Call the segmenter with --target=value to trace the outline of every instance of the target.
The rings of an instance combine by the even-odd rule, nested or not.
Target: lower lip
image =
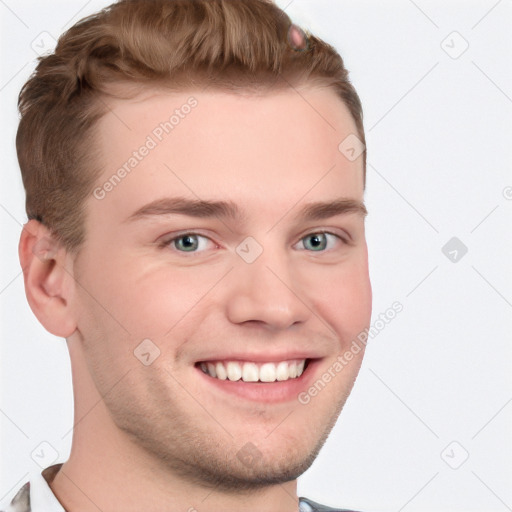
[[[294,400],[298,400],[298,395],[307,389],[316,374],[316,370],[321,360],[319,359],[312,359],[300,377],[286,380],[287,381],[276,381],[271,383],[235,381],[225,380],[214,378],[205,373],[198,367],[195,368],[206,383],[224,392],[257,402],[274,403],[286,402]]]

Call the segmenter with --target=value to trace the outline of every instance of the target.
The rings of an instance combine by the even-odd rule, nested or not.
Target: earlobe
[[[67,268],[68,260],[68,253],[45,226],[36,220],[32,219],[25,224],[21,233],[18,251],[24,278],[25,290],[28,302],[32,310],[42,325],[51,333],[57,336],[67,338],[76,330],[76,324],[71,307],[74,289],[72,270]]]

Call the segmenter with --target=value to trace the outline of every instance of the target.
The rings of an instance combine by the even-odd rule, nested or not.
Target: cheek
[[[315,292],[313,296],[315,309],[319,315],[329,323],[338,334],[343,342],[348,342],[355,337],[362,331],[369,327],[371,319],[372,301],[372,291],[367,266],[364,261],[351,264],[333,266],[330,270],[322,271],[326,274],[315,286]]]
[[[104,270],[102,275],[97,277],[98,290],[105,304],[120,323],[131,333],[132,337],[141,339],[148,338],[160,339],[176,326],[181,327],[181,320],[194,315],[199,304],[205,297],[225,271],[215,266],[199,265],[187,268],[168,265],[141,258],[133,258],[128,261],[118,261],[117,265],[109,267],[110,273]]]

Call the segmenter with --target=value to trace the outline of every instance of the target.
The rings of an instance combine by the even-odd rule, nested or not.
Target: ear
[[[71,307],[74,289],[74,281],[72,273],[72,259],[68,251],[62,246],[45,226],[36,220],[32,219],[25,224],[21,233],[18,251],[24,277],[25,290],[28,302],[35,315],[43,326],[51,333],[57,336],[67,338],[76,330],[76,324]]]

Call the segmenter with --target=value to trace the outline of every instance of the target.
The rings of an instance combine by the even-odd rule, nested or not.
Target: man
[[[339,359],[370,324],[371,297],[364,223],[365,156],[361,104],[336,50],[292,24],[284,12],[268,0],[123,0],[80,22],[61,37],[54,54],[44,57],[21,93],[17,151],[26,191],[28,221],[21,234],[19,252],[28,303],[43,326],[54,335],[66,338],[71,360],[75,404],[73,441],[69,460],[46,468],[38,478],[23,486],[3,510],[19,512],[244,511],[284,512],[334,510],[297,496],[296,479],[311,465],[331,430],[353,386],[363,358],[364,343],[346,359]]]

